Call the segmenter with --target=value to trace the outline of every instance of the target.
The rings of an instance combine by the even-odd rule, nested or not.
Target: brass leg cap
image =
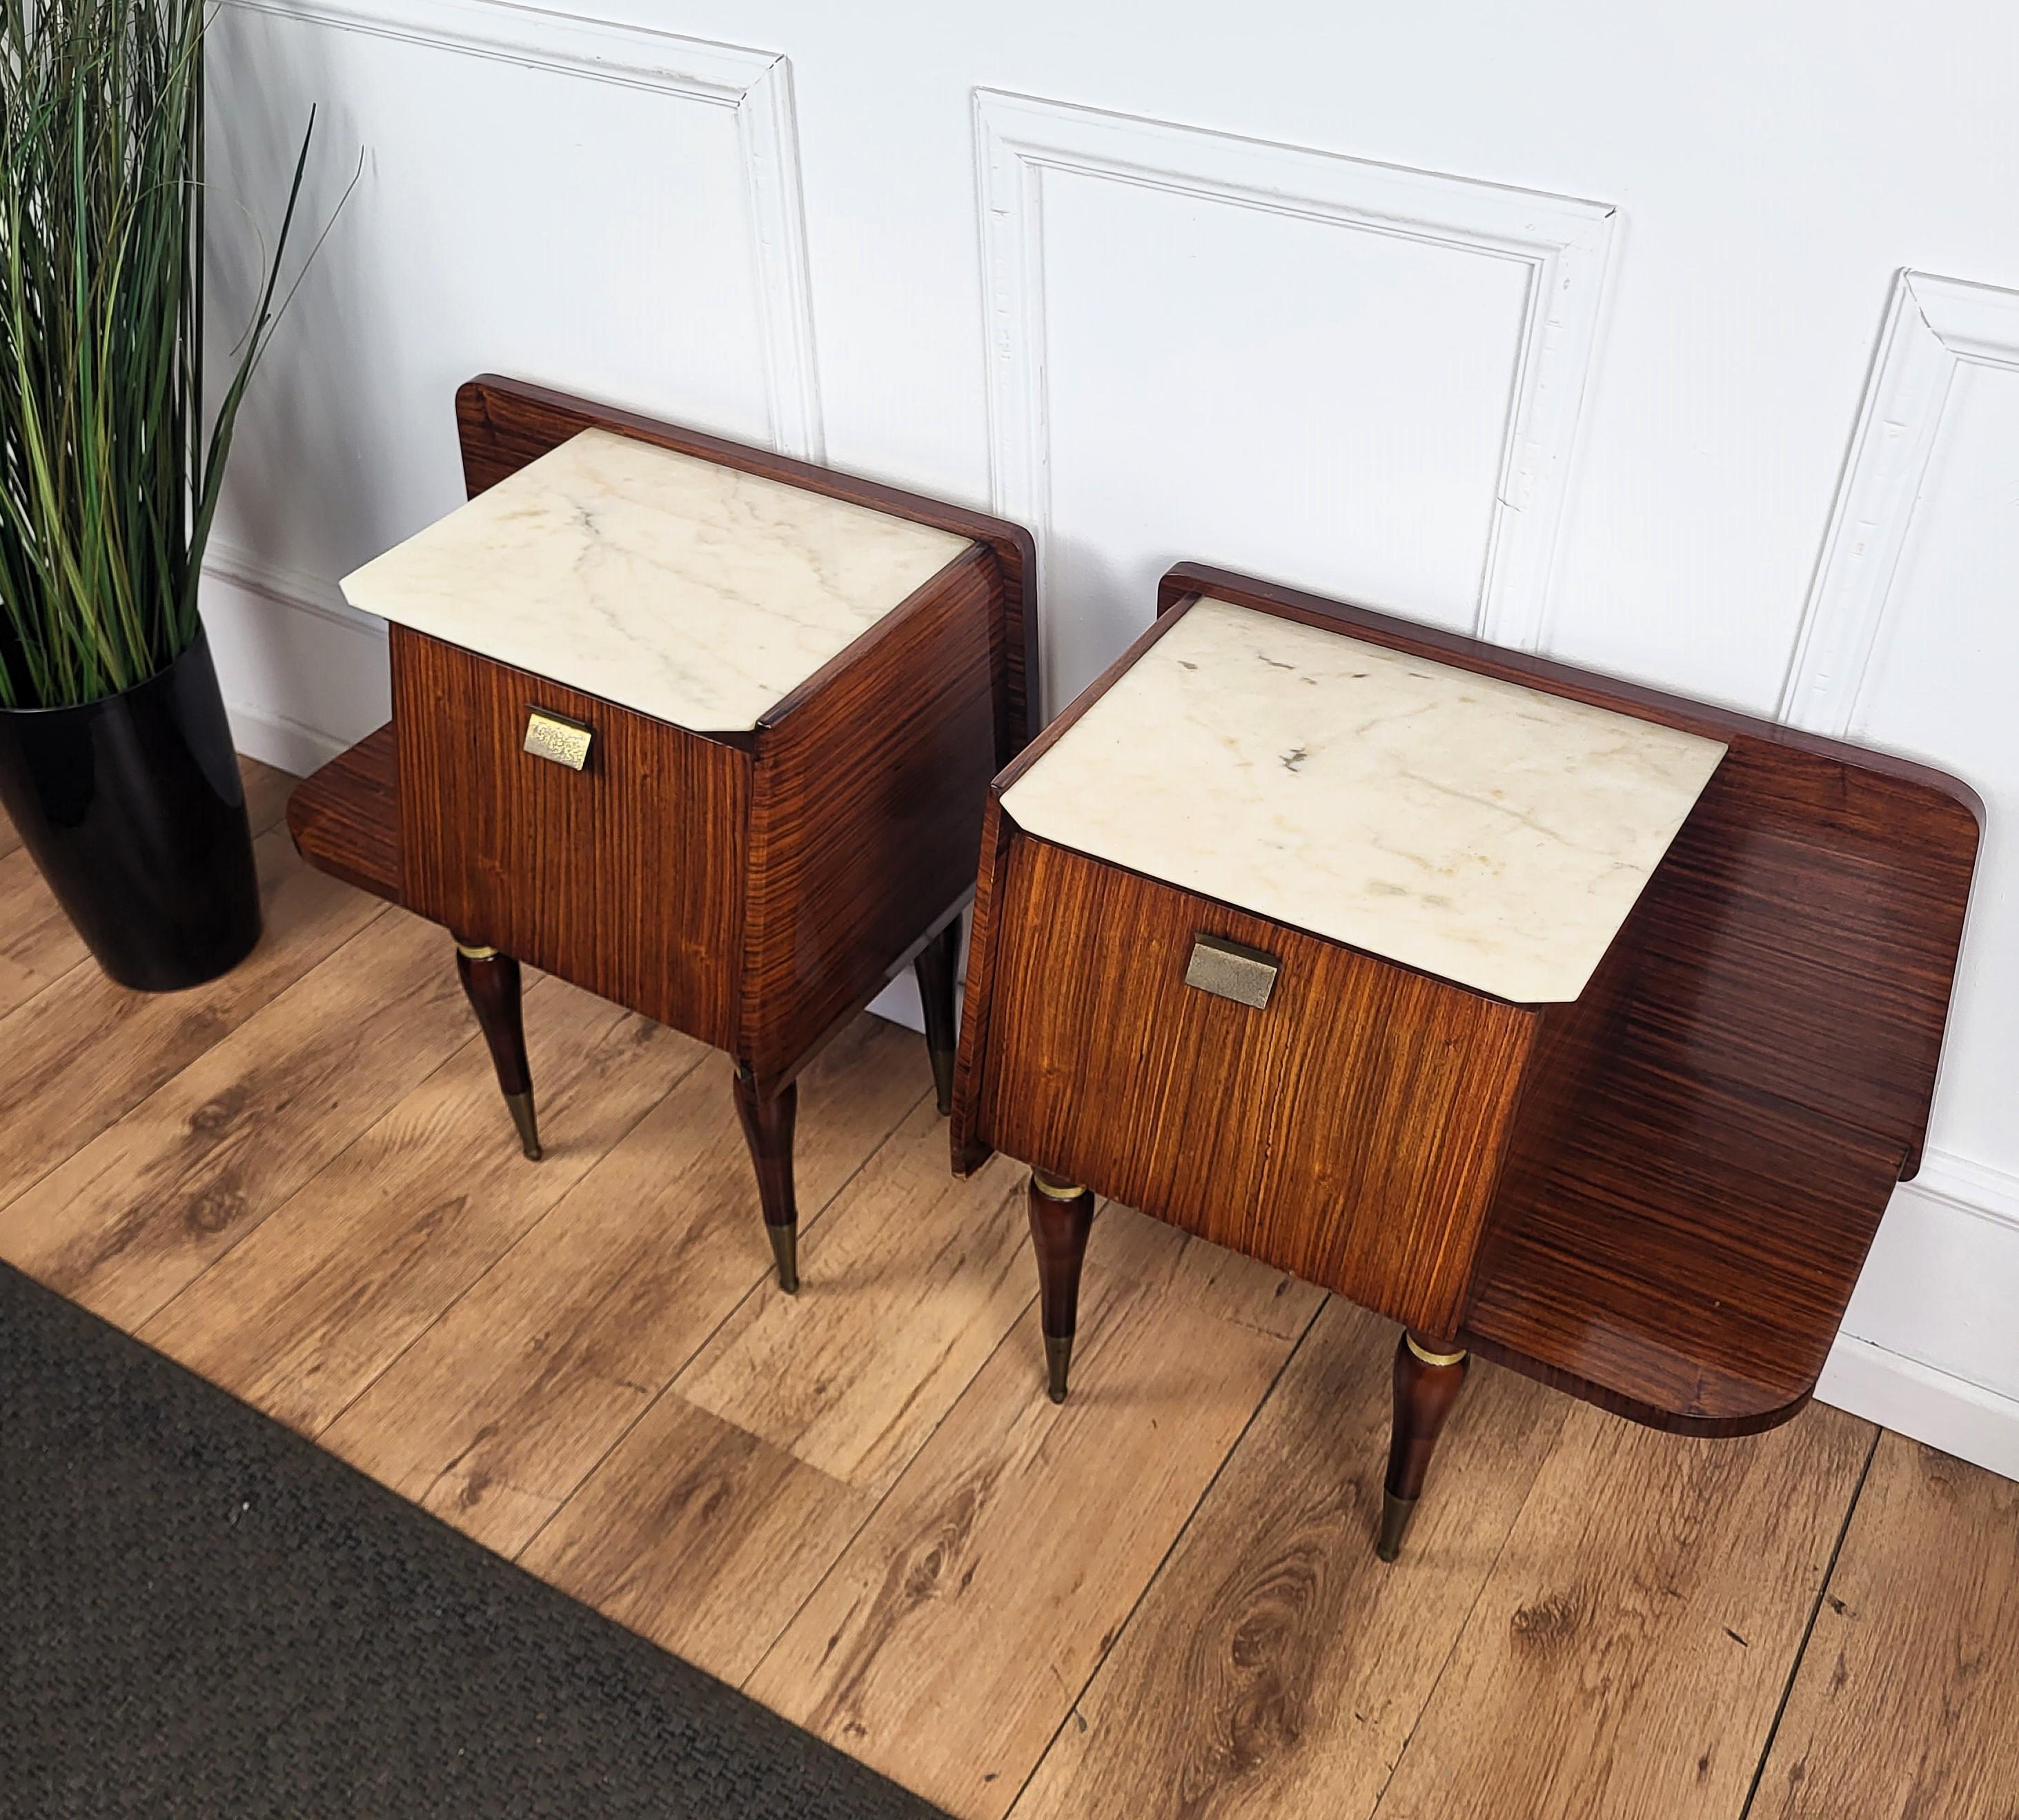
[[[1394,1562],[1398,1557],[1401,1546],[1416,1504],[1416,1499],[1401,1498],[1384,1492],[1383,1514],[1376,1554],[1384,1562]]]
[[[1073,1336],[1043,1336],[1048,1372],[1048,1397],[1054,1405],[1062,1404],[1067,1398],[1068,1372],[1074,1343]]]
[[[799,1285],[796,1263],[796,1225],[780,1225],[767,1224],[766,1228],[776,1259],[778,1285],[787,1294],[796,1294]]]
[[[504,1097],[527,1158],[535,1161],[542,1160],[543,1153],[537,1129],[533,1093],[529,1089],[521,1093],[506,1093]]]
[[[941,1116],[948,1116],[952,1111],[955,1061],[955,1052],[934,1049],[929,1052],[935,1089],[937,1111]]]

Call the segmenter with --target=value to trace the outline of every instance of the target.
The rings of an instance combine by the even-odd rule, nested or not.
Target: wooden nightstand
[[[520,1015],[520,962],[528,962],[727,1052],[782,1286],[797,1287],[792,1149],[797,1073],[908,961],[916,967],[942,1111],[950,1093],[959,913],[972,886],[987,781],[1024,742],[1031,650],[1023,592],[1030,541],[1017,528],[966,510],[517,382],[486,376],[462,387],[456,402],[469,503],[345,580],[351,603],[390,621],[393,720],[299,787],[289,826],[309,861],[445,926],[527,1155],[541,1154]]]
[[[998,1147],[1034,1166],[1029,1199],[1053,1397],[1065,1395],[1078,1276],[1097,1191],[1328,1288],[1403,1323],[1380,1552],[1393,1559],[1471,1349],[1658,1427],[1729,1435],[1785,1420],[1811,1391],[1892,1187],[1917,1165],[1977,840],[1979,805],[1965,786],[1921,767],[1249,579],[1187,566],[1165,577],[1156,624],[995,783],[983,841],[952,1133],[956,1166],[970,1170]]]

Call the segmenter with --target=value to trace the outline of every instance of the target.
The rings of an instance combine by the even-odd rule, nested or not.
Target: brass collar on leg
[[[458,941],[455,944],[458,953],[471,960],[480,960],[496,958],[500,952],[494,946],[466,944]]]
[[[1446,1367],[1463,1362],[1467,1357],[1466,1351],[1461,1350],[1449,1353],[1439,1353],[1427,1350],[1411,1335],[1405,1332],[1405,1341],[1410,1352],[1423,1364],[1434,1367]]]
[[[1078,1185],[1054,1182],[1034,1168],[1031,1176],[1031,1184],[1045,1198],[1055,1202],[1065,1202],[1077,1200],[1089,1191]]]

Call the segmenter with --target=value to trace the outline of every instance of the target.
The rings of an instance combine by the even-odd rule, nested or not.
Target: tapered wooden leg
[[[1461,1389],[1469,1359],[1465,1351],[1447,1349],[1406,1332],[1398,1343],[1394,1365],[1394,1416],[1377,1555],[1386,1562],[1395,1560],[1422,1488],[1436,1441]]]
[[[522,1021],[520,967],[518,960],[491,947],[456,942],[457,966],[462,988],[474,1011],[491,1054],[497,1079],[527,1157],[537,1162],[542,1156]]]
[[[796,1211],[793,1176],[792,1149],[796,1108],[796,1086],[788,1085],[770,1097],[760,1095],[752,1078],[739,1068],[734,1079],[734,1104],[755,1166],[766,1229],[776,1259],[779,1287],[787,1293],[796,1293],[799,1285],[796,1263]]]
[[[923,1007],[926,1039],[933,1072],[938,1110],[942,1117],[951,1113],[956,1050],[955,998],[956,973],[961,936],[961,919],[957,915],[944,931],[932,939],[915,959],[914,968]]]
[[[1080,1278],[1096,1199],[1089,1190],[1056,1180],[1034,1169],[1028,1189],[1028,1217],[1039,1270],[1041,1323],[1048,1367],[1048,1394],[1054,1404],[1064,1401],[1075,1334]]]

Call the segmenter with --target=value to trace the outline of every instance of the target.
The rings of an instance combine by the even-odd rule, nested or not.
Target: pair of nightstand
[[[290,823],[310,860],[444,925],[527,1154],[539,1153],[517,987],[524,959],[727,1050],[782,1286],[796,1287],[792,1081],[828,1035],[911,962],[959,1168],[1001,1148],[1026,1162],[1051,1395],[1066,1395],[1081,1267],[1098,1193],[1336,1291],[1403,1324],[1381,1552],[1393,1557],[1472,1350],[1658,1427],[1735,1434],[1786,1419],[1811,1390],[1891,1187],[1918,1160],[1978,835],[1974,797],[1923,768],[1236,576],[1183,567],[1166,576],[1152,628],[1031,746],[1030,541],[1002,521],[508,381],[478,379],[458,397],[470,504],[348,579],[353,601],[391,620],[394,720],[297,792]],[[955,1080],[953,998],[961,908],[976,902]]]

